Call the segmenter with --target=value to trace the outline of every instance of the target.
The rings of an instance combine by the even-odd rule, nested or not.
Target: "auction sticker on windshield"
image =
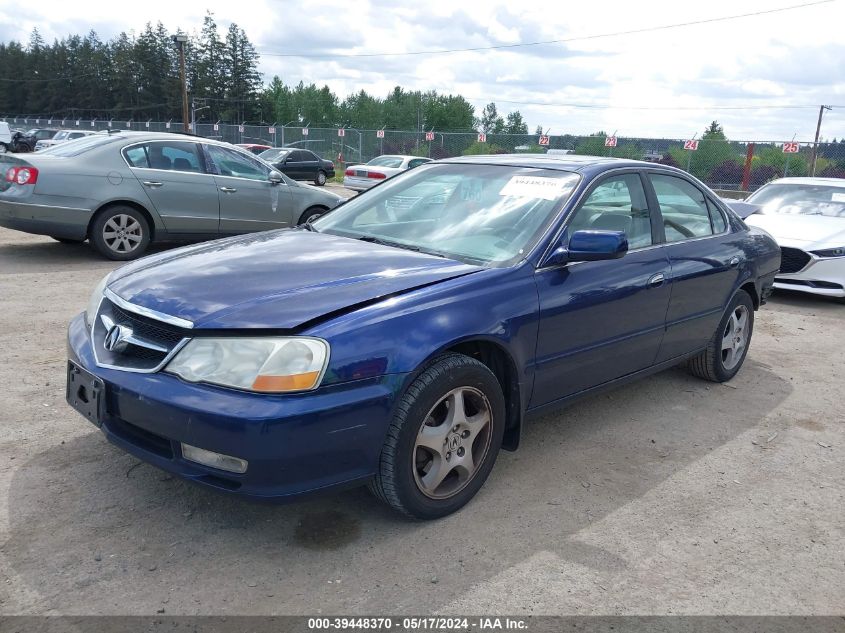
[[[518,175],[512,177],[498,193],[502,196],[524,197],[553,200],[558,198],[571,188],[571,179]]]

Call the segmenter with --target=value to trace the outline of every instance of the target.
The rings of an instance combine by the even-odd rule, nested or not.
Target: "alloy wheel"
[[[741,361],[743,354],[748,342],[748,330],[749,314],[746,305],[738,305],[731,314],[727,322],[723,333],[721,349],[722,364],[726,370],[731,370]]]
[[[109,248],[115,252],[123,254],[132,252],[139,246],[143,238],[143,230],[141,224],[134,218],[126,214],[119,214],[110,218],[105,224],[102,231],[102,236],[104,241]]]
[[[492,408],[486,396],[477,389],[470,387],[459,387],[448,392],[427,414],[418,433],[412,455],[414,477],[419,491],[431,499],[447,499],[459,493],[473,478],[488,455],[492,437]]]

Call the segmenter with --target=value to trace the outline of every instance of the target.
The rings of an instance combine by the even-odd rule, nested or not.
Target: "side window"
[[[408,164],[408,168],[411,169],[419,166],[427,162],[430,162],[426,159],[411,159]]]
[[[147,145],[137,145],[135,146],[124,149],[123,154],[130,166],[142,168],[148,168],[149,164],[147,154]]]
[[[315,162],[318,161],[318,157],[310,151],[303,150],[299,152],[302,156],[302,160],[305,161]]]
[[[710,214],[703,192],[693,185],[682,178],[659,174],[649,174],[662,214],[667,242],[675,242],[698,237],[705,237],[714,233],[711,225]]]
[[[576,211],[569,224],[569,232],[587,229],[621,231],[625,232],[628,239],[630,250],[653,245],[650,216],[642,183],[638,174],[626,174],[609,178],[601,182]]]
[[[715,203],[714,201],[708,198],[707,203],[710,214],[711,223],[714,233],[717,234],[724,232],[727,228],[726,220],[722,212]]]
[[[288,162],[295,162],[299,163],[307,159],[302,151],[298,150],[293,150],[290,154],[288,158]]]
[[[216,145],[207,145],[206,148],[218,175],[260,180],[267,180],[270,172],[263,164],[240,152]]]

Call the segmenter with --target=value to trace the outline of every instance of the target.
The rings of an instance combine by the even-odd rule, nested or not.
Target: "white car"
[[[97,133],[93,131],[89,131],[68,129],[64,129],[59,131],[50,139],[40,140],[36,142],[35,151],[42,150],[60,143]]]
[[[756,210],[745,218],[746,223],[763,229],[772,235],[781,247],[782,257],[780,271],[775,280],[774,287],[834,297],[845,297],[845,179],[833,178],[782,178],[768,183],[749,197],[746,202],[758,206]]]
[[[345,170],[343,187],[357,191],[363,191],[401,172],[431,161],[429,158],[403,155],[381,155],[364,164],[350,166]]]

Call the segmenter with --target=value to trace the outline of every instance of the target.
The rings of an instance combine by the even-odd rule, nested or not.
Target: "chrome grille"
[[[161,368],[184,343],[187,339],[187,331],[164,322],[123,309],[105,297],[101,303],[92,328],[92,341],[97,363],[102,366],[138,372],[154,372]],[[121,327],[122,341],[119,346],[109,349],[107,338],[115,326]]]
[[[810,255],[804,251],[799,249],[787,247],[781,247],[781,261],[780,272],[786,274],[799,272],[808,265],[811,259]]]

